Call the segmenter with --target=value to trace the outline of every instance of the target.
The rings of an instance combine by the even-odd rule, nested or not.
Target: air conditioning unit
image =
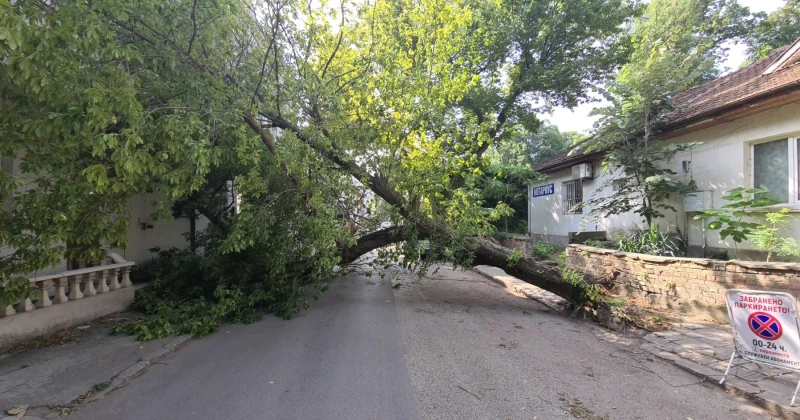
[[[592,179],[592,163],[581,163],[583,164],[576,165],[571,167],[572,175],[572,180],[583,179]]]

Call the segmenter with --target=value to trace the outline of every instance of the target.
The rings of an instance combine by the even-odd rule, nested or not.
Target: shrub
[[[771,260],[773,254],[784,257],[787,256],[800,256],[800,248],[793,238],[782,237],[779,232],[780,229],[788,228],[790,216],[788,214],[789,210],[786,207],[777,212],[770,212],[765,215],[766,222],[759,225],[751,236],[752,242],[759,249],[767,252],[767,263]]]
[[[641,230],[631,235],[627,236],[618,237],[615,242],[616,248],[621,251],[625,252],[664,256],[685,256],[683,241],[670,233],[668,229],[662,232],[655,226],[650,228]]]
[[[540,259],[545,259],[559,251],[558,248],[550,243],[544,242],[535,242],[532,247],[532,253],[535,258]]]

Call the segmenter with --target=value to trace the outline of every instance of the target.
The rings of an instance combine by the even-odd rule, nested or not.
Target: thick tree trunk
[[[560,296],[568,300],[578,302],[585,302],[587,298],[582,290],[566,282],[562,277],[562,271],[559,267],[543,263],[525,255],[513,264],[509,264],[509,258],[515,251],[484,238],[474,238],[469,241],[475,246],[475,265],[488,265],[501,268],[507,273],[524,281]]]
[[[355,245],[351,247],[343,247],[341,255],[342,257],[341,264],[346,265],[355,261],[364,254],[374,250],[403,240],[399,227],[392,227],[376,231],[360,237]]]
[[[475,249],[474,265],[488,265],[501,268],[510,275],[575,302],[584,302],[588,299],[582,290],[563,280],[560,267],[547,264],[529,257],[524,256],[513,264],[509,264],[509,258],[515,251],[484,238],[473,238],[469,241]],[[356,245],[342,250],[342,263],[346,265],[353,262],[363,255],[371,251],[404,240],[397,227],[391,227],[365,235],[359,239]]]

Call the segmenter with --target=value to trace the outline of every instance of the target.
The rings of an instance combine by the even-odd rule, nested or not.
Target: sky
[[[554,108],[552,115],[545,115],[544,117],[557,126],[562,131],[570,131],[589,132],[597,117],[590,117],[589,114],[593,108],[598,106],[598,103],[589,103],[587,104],[582,104],[571,110],[567,108],[560,107]],[[739,0],[739,3],[749,8],[754,12],[764,12],[769,13],[777,9],[784,4],[784,0]],[[728,59],[723,63],[721,67],[729,70],[738,68],[746,59],[746,47],[740,44],[730,46]]]

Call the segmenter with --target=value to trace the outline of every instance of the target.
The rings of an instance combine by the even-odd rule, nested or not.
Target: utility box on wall
[[[691,212],[699,212],[711,209],[712,204],[711,201],[711,191],[697,191],[685,194],[684,199],[684,211],[688,213]]]

